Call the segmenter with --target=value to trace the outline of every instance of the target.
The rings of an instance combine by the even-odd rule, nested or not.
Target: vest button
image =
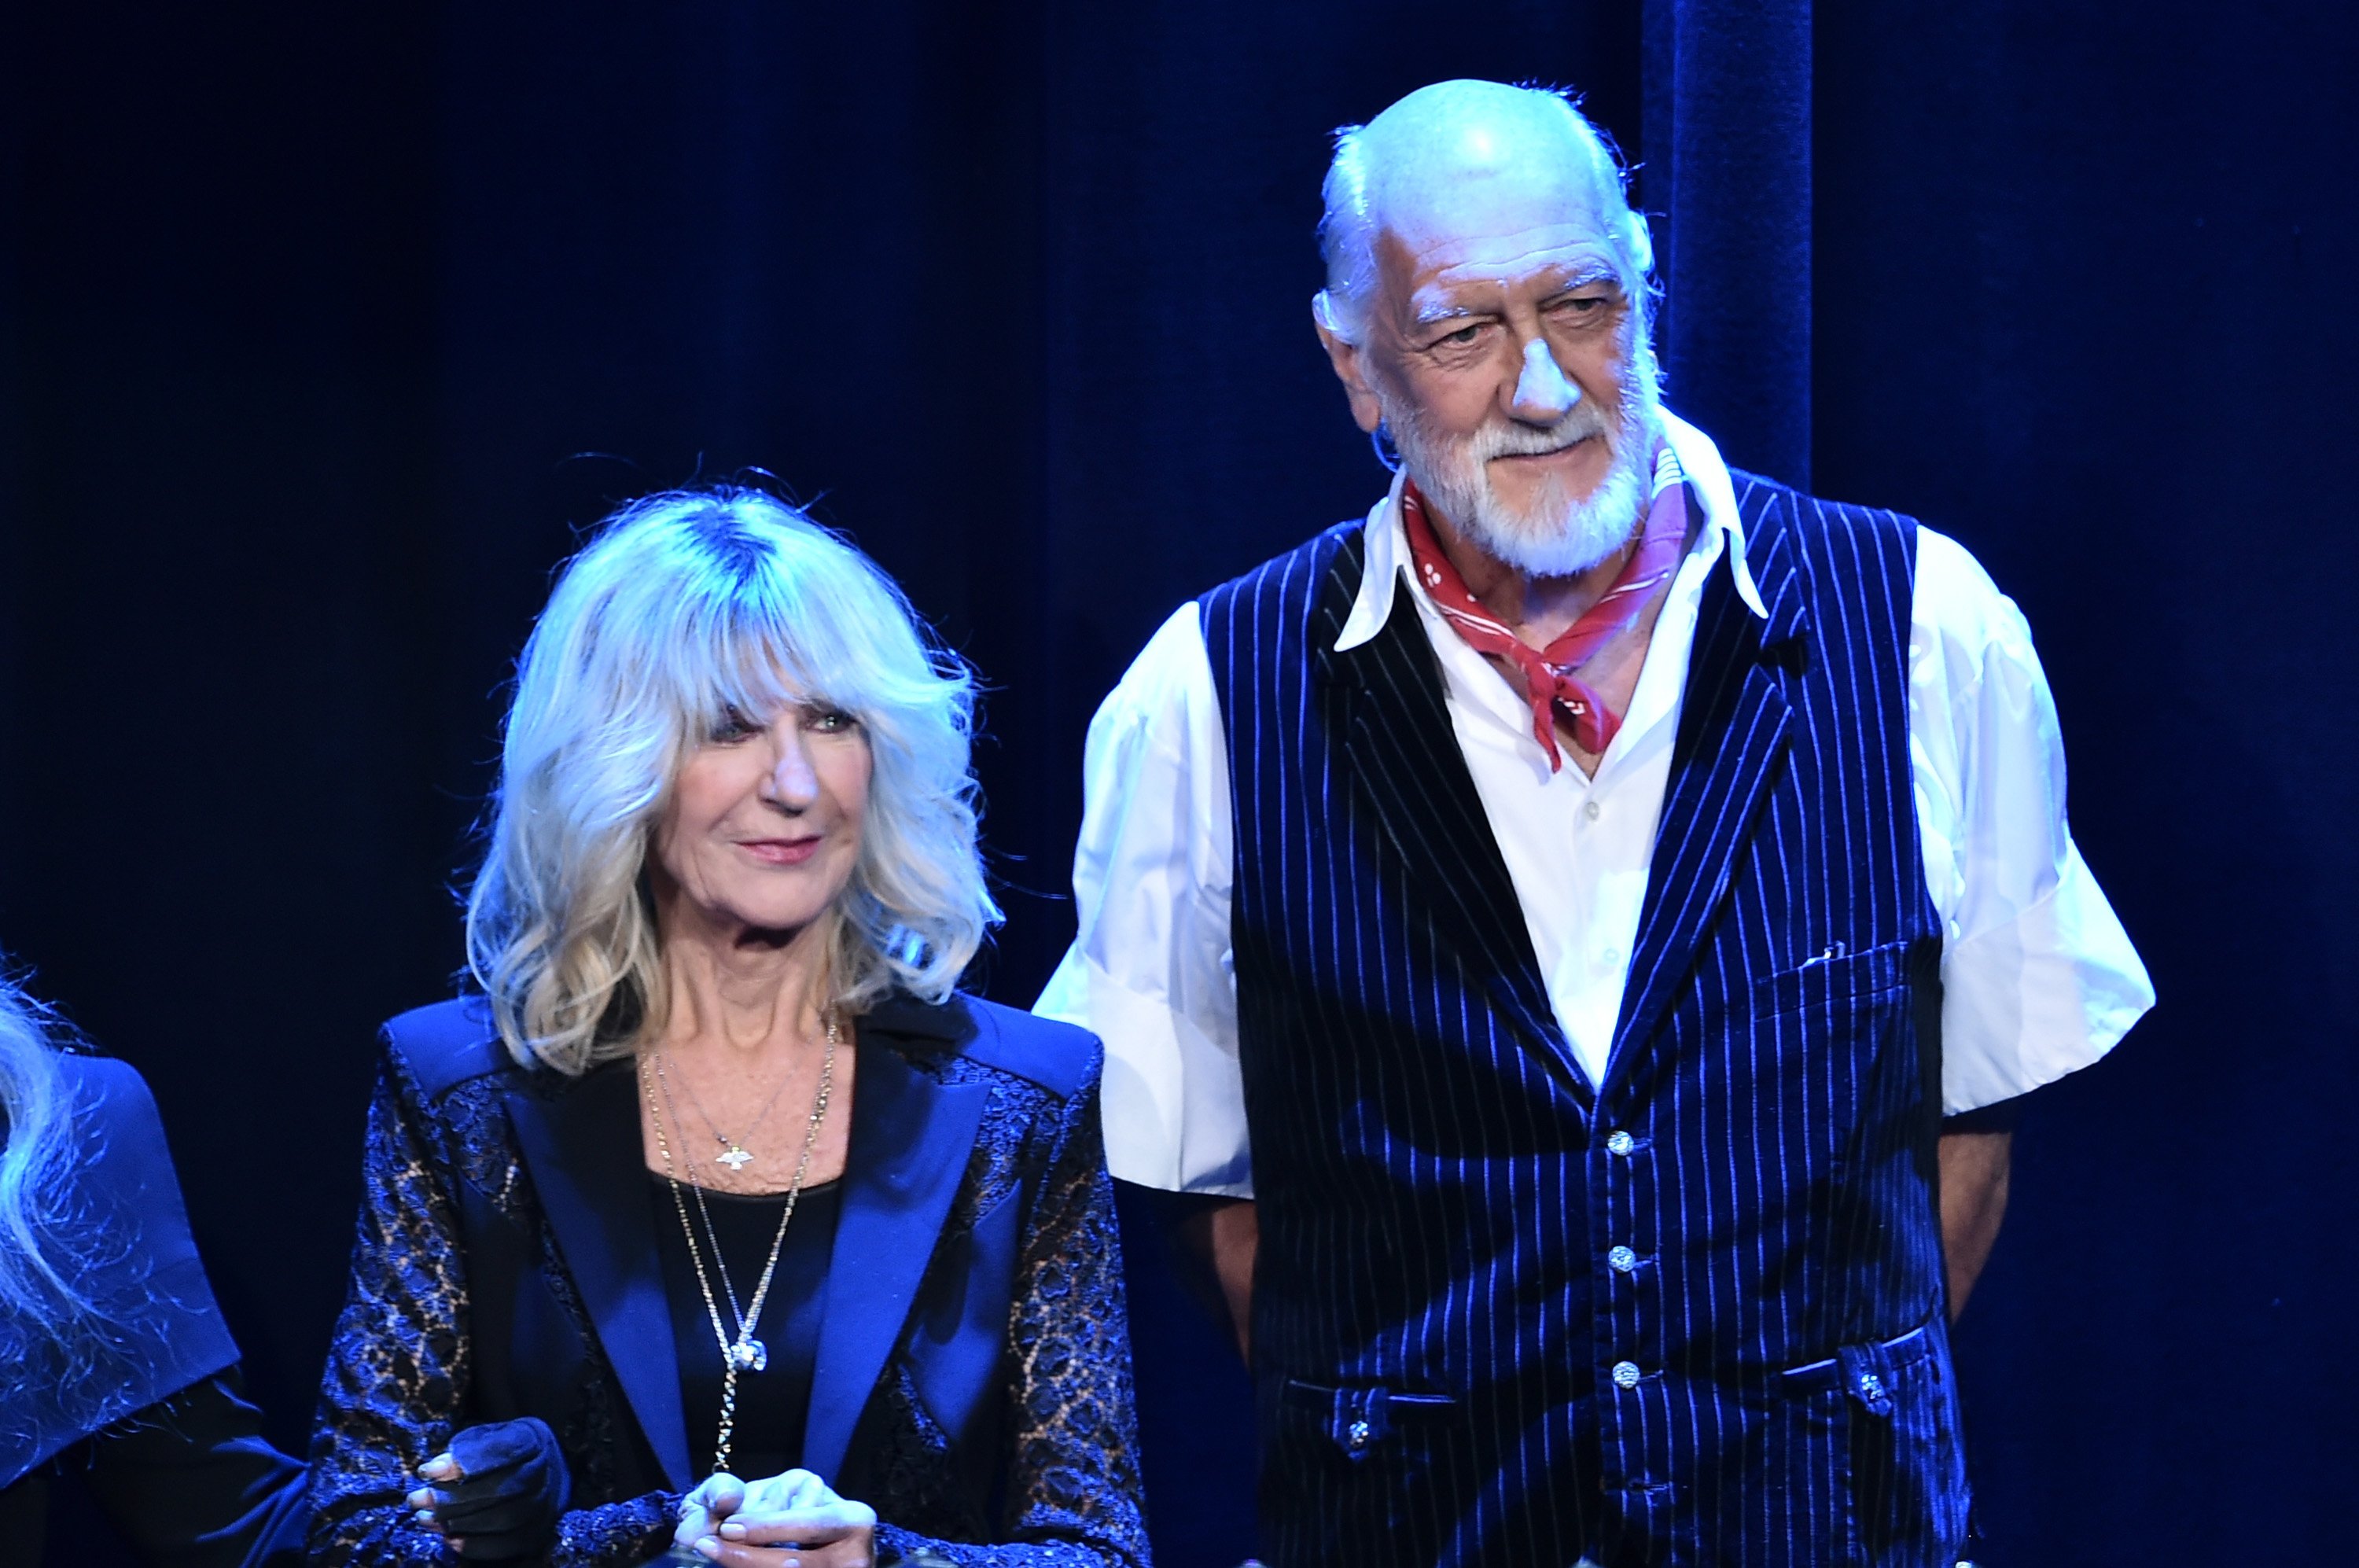
[[[1617,1156],[1628,1156],[1636,1147],[1636,1139],[1626,1130],[1614,1130],[1606,1140],[1606,1147],[1609,1152]]]
[[[1616,1246],[1609,1250],[1606,1260],[1611,1268],[1617,1272],[1629,1273],[1636,1267],[1637,1257],[1633,1249],[1625,1246]]]
[[[1628,1361],[1617,1362],[1610,1370],[1611,1380],[1619,1388],[1625,1390],[1635,1388],[1641,1379],[1642,1374],[1636,1365]]]

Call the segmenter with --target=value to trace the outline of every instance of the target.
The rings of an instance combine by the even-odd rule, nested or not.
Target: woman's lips
[[[762,864],[775,866],[791,866],[803,864],[814,855],[822,841],[820,835],[793,839],[766,839],[739,842],[739,846]]]

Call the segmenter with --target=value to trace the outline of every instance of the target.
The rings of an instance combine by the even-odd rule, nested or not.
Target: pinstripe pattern
[[[1723,563],[1706,588],[1645,907],[1610,1069],[1593,1094],[1555,1022],[1508,874],[1449,724],[1438,667],[1409,604],[1357,649],[1332,651],[1363,571],[1359,524],[1343,526],[1204,597],[1203,625],[1230,743],[1236,822],[1235,973],[1262,1240],[1256,1301],[1266,1546],[1277,1563],[1678,1564],[1913,1567],[1952,1561],[1965,1501],[1945,1339],[1931,1163],[1938,1113],[1938,933],[1917,849],[1906,730],[1906,658],[1916,526],[1892,514],[1833,506],[1735,475],[1767,625],[1745,609]],[[1886,1372],[1896,1408],[1878,1416],[1828,1377],[1799,1393],[1779,1373],[1930,1324],[1933,1353]],[[1627,1272],[1606,1260],[1617,1245],[1638,1255]]]

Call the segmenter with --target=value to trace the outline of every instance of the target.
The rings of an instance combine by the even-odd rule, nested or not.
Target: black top
[[[827,1268],[841,1210],[840,1181],[803,1188],[753,1336],[767,1349],[766,1369],[738,1376],[730,1471],[751,1481],[799,1466],[823,1307]],[[699,1476],[712,1471],[722,1403],[723,1363],[669,1181],[650,1171],[648,1184],[692,1463]],[[734,1336],[737,1325],[721,1279],[712,1273],[714,1240],[738,1304],[750,1307],[786,1205],[786,1194],[740,1195],[680,1185],[688,1223],[694,1227],[723,1325]]]
[[[59,1486],[82,1488],[119,1532],[154,1568],[298,1568],[303,1557],[302,1465],[273,1448],[261,1433],[261,1414],[245,1398],[236,1367],[208,1377],[65,1449],[0,1492],[0,1562],[12,1566],[86,1562],[89,1541],[74,1542],[55,1536],[46,1529],[50,1490]]]

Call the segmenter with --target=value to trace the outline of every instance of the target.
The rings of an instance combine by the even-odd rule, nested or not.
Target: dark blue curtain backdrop
[[[1639,198],[1652,218],[1665,300],[1658,337],[1667,385],[1680,411],[1719,437],[1728,460],[1808,489],[1811,478],[1813,16],[1810,0],[1651,0],[1644,7]]]
[[[1146,5],[1004,4],[150,7],[92,0],[8,13],[0,68],[0,942],[158,1088],[206,1255],[282,1442],[299,1445],[343,1263],[374,1022],[444,990],[460,956],[451,895],[494,751],[499,684],[574,530],[647,487],[765,467],[870,548],[994,683],[982,767],[1011,923],[976,985],[1026,1002],[1071,934],[1063,897],[1087,716],[1136,647],[1179,600],[1369,503],[1382,481],[1309,331],[1324,134],[1426,81],[1462,73],[1576,83],[1634,160],[1663,245],[1670,396],[1744,463],[1921,516],[1966,540],[2032,618],[2071,743],[2075,830],[2152,965],[2165,1001],[2114,1060],[2038,1097],[2021,1132],[2014,1214],[1960,1339],[1991,1564],[2340,1562],[2351,1466],[2354,1014],[2352,550],[2338,483],[2354,357],[2353,34],[2338,7],[2012,0],[1767,7],[1701,0]],[[1245,1386],[1138,1215],[1131,1255],[1152,1503],[1163,1562],[1216,1568],[1251,1550]]]

